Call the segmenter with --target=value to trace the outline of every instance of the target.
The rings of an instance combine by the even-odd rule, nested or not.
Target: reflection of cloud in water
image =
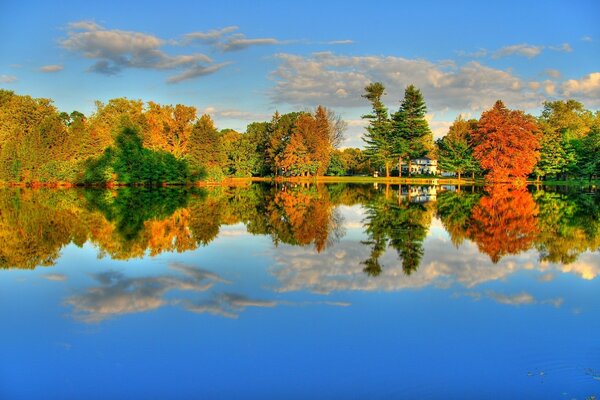
[[[483,298],[486,297],[498,303],[507,305],[516,306],[538,304],[548,304],[558,308],[563,304],[564,300],[563,298],[553,298],[539,301],[532,295],[526,292],[522,292],[510,295],[491,291],[484,292],[486,293],[472,292],[456,293],[454,297],[464,296],[472,298],[475,301],[479,301]]]
[[[515,255],[507,256],[495,265],[486,254],[480,253],[476,245],[466,240],[457,250],[444,235],[430,234],[425,241],[425,254],[419,268],[409,276],[405,275],[402,269],[401,261],[394,249],[388,249],[380,260],[383,267],[381,275],[374,278],[365,274],[361,262],[369,257],[369,248],[352,240],[343,240],[333,248],[319,255],[310,249],[288,246],[281,246],[273,251],[274,265],[271,272],[279,281],[278,291],[283,292],[305,290],[323,294],[335,291],[392,291],[430,286],[447,287],[457,283],[467,288],[471,288],[486,282],[502,280],[519,271],[534,270],[544,274],[542,279],[552,279],[551,272],[564,272],[574,273],[585,279],[594,279],[600,272],[597,254],[589,253],[581,254],[580,261],[567,265],[559,265],[539,262],[537,253],[534,249]]]
[[[98,322],[114,316],[153,310],[169,303],[164,297],[168,292],[173,290],[184,291],[202,292],[208,290],[216,283],[228,283],[224,279],[211,272],[181,264],[171,264],[169,268],[184,276],[158,276],[130,278],[119,272],[113,271],[104,272],[93,275],[99,286],[89,288],[85,294],[72,296],[66,300],[66,304],[73,306],[73,312],[75,317],[86,322]]]
[[[585,253],[580,256],[578,260],[570,264],[560,265],[559,268],[562,272],[569,273],[573,273],[580,276],[582,278],[587,280],[591,280],[597,277],[600,273],[600,264],[597,259],[597,254],[596,256],[589,253]]]
[[[52,281],[65,281],[68,279],[66,275],[58,273],[52,273],[50,274],[46,274],[42,276],[45,279]]]
[[[275,301],[250,299],[242,295],[236,294],[227,293],[223,294],[219,294],[206,301],[197,302],[185,301],[185,308],[189,311],[197,313],[208,313],[222,316],[230,318],[237,318],[240,312],[244,311],[248,307],[273,307],[279,304]]]
[[[508,295],[491,291],[487,293],[488,297],[489,297],[499,303],[509,305],[518,306],[523,305],[532,304],[536,302],[535,298],[529,293],[523,292],[511,295]]]

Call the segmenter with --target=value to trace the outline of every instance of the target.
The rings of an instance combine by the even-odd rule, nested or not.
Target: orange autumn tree
[[[487,170],[486,179],[493,182],[505,182],[513,180],[521,180],[531,173],[539,159],[540,138],[540,131],[533,118],[521,111],[509,110],[499,99],[490,110],[484,112],[479,121],[477,130],[472,131],[471,144],[474,148],[474,155],[481,165],[483,169]]]
[[[498,184],[486,187],[486,193],[473,208],[467,231],[467,236],[476,243],[480,251],[489,255],[493,263],[497,263],[501,258],[507,255],[520,253],[531,248],[539,234],[538,221],[539,208],[532,196],[525,187],[518,187],[506,184]]]

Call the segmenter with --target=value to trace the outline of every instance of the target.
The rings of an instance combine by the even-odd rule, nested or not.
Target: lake
[[[591,399],[600,394],[600,194],[593,188],[532,186],[528,188],[335,184],[257,184],[233,187],[142,189],[0,189],[0,399],[178,399],[189,398],[268,399],[406,398],[411,399]]]

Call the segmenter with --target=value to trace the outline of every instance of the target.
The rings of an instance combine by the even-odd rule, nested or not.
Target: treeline
[[[324,175],[328,170],[332,153],[342,140],[346,124],[332,111],[320,106],[313,111],[294,112],[282,115],[276,112],[271,121],[251,123],[244,134],[228,129],[219,131],[208,114],[198,117],[196,108],[183,105],[166,105],[123,98],[113,99],[106,103],[96,102],[96,109],[89,117],[77,111],[68,114],[57,109],[49,99],[36,99],[0,89],[0,182],[32,185],[56,183],[109,184],[140,184],[180,183],[204,179],[219,180],[226,176],[244,177],[257,176],[297,176]]]
[[[573,177],[584,177],[592,179],[600,175],[600,111],[591,111],[575,100],[545,102],[540,117],[534,117],[519,110],[510,110],[500,100],[489,110],[483,112],[479,120],[473,119],[465,120],[461,115],[456,119],[445,136],[434,142],[426,118],[426,104],[420,90],[411,85],[407,87],[399,108],[396,112],[390,113],[382,100],[385,90],[383,83],[375,82],[365,87],[364,96],[372,105],[372,112],[362,117],[369,122],[363,138],[366,144],[365,152],[373,167],[383,169],[388,178],[395,169],[401,177],[403,164],[408,164],[408,173],[411,174],[411,159],[427,156],[438,161],[438,166],[441,171],[453,173],[460,179],[463,174],[483,176],[489,181],[502,182],[523,179],[528,177],[562,179]]]
[[[244,133],[228,129],[218,130],[208,114],[198,116],[196,108],[183,105],[166,105],[123,98],[113,99],[106,103],[96,102],[96,110],[89,117],[77,111],[68,114],[59,111],[49,99],[36,99],[0,89],[0,183],[35,185],[64,183],[77,184],[177,184],[201,180],[221,180],[226,177],[288,177],[365,175],[384,170],[386,176],[412,174],[412,159],[426,156],[438,162],[438,170],[458,175],[484,176],[490,181],[509,181],[534,177],[541,179],[594,178],[600,175],[600,111],[592,112],[575,100],[545,102],[543,112],[537,118],[518,110],[510,110],[500,100],[477,119],[457,118],[445,136],[434,142],[426,117],[427,107],[421,91],[412,85],[407,87],[397,112],[389,112],[382,99],[386,89],[378,82],[367,85],[363,97],[372,105],[372,111],[362,117],[368,122],[364,135],[365,149],[338,149],[347,124],[331,110],[321,106],[313,110],[283,114],[275,113],[270,121],[250,123]]]

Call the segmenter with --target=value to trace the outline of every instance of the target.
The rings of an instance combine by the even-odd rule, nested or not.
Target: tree
[[[301,130],[295,130],[284,150],[281,154],[277,156],[277,165],[283,170],[286,175],[293,176],[305,176],[316,173],[317,168],[317,164],[312,160],[307,147],[304,143]],[[303,119],[302,115],[299,119],[300,124]]]
[[[226,156],[226,174],[238,177],[251,177],[258,161],[258,156],[256,153],[256,146],[252,142],[248,134],[241,134],[231,129],[221,130],[221,138]]]
[[[472,129],[476,129],[477,121],[473,120],[466,121],[460,115],[450,127],[447,135],[437,140],[436,143],[438,151],[438,162],[441,169],[445,171],[456,172],[460,181],[462,173],[469,172],[475,173],[478,168],[478,164],[473,155],[473,150],[469,143]]]
[[[549,175],[557,175],[566,171],[567,168],[573,161],[575,154],[570,143],[566,141],[560,131],[552,128],[545,124],[542,127],[540,138],[540,158],[533,171],[537,178]]]
[[[408,171],[410,176],[412,167],[412,159],[422,157],[432,150],[432,134],[425,116],[427,111],[426,105],[422,93],[414,85],[410,85],[405,90],[404,98],[401,103],[399,110],[392,116],[393,123],[394,137],[393,143],[395,148],[394,152],[399,156],[399,165],[400,171],[403,157],[408,159]]]
[[[487,172],[486,179],[498,182],[508,181],[512,179],[521,180],[531,173],[539,158],[539,129],[533,118],[520,111],[509,110],[501,101],[497,101],[491,109],[483,113],[478,123],[478,128],[472,134],[471,142],[474,147],[474,155],[481,165]]]
[[[336,134],[332,134],[334,127],[330,125],[330,116],[325,108],[319,105],[315,112],[314,118],[315,122],[314,131],[311,136],[313,137],[309,142],[308,148],[314,161],[317,166],[316,174],[320,176],[324,175],[327,170],[333,146],[332,140],[337,140]]]
[[[387,108],[386,108],[381,99],[385,92],[385,86],[380,82],[376,82],[370,84],[365,87],[365,93],[361,96],[366,99],[372,104],[372,113],[364,115],[361,117],[369,121],[363,140],[366,144],[365,152],[368,156],[375,164],[384,166],[386,171],[386,177],[390,177],[390,170],[393,163],[396,158],[397,151],[396,150],[397,146],[393,138],[393,134]]]
[[[269,135],[269,144],[268,142],[266,161],[269,172],[278,177],[280,170],[283,167],[278,163],[282,158],[281,156],[290,140],[297,120],[302,113],[294,112],[281,115],[276,111],[269,125],[268,131]]]
[[[143,131],[146,125],[146,121],[143,111],[143,102],[140,100],[132,100],[125,98],[110,99],[106,104],[99,101],[95,101],[96,110],[89,119],[88,127],[90,138],[90,155],[93,156],[99,155],[109,146],[113,144],[115,137],[119,134],[125,118],[139,132]]]
[[[192,176],[197,178],[206,173],[209,179],[218,180],[223,177],[223,171],[222,169],[225,164],[226,157],[220,135],[211,118],[208,114],[203,114],[193,127],[188,144],[188,159]]]
[[[82,183],[89,184],[103,184],[134,185],[138,184],[155,185],[166,183],[185,183],[188,178],[188,168],[187,163],[164,151],[155,151],[144,148],[141,137],[134,126],[123,126],[115,139],[115,144],[107,148],[101,156],[88,159],[85,164],[85,170]]]
[[[600,128],[594,127],[590,133],[582,139],[576,149],[577,159],[577,172],[583,176],[588,176],[590,181],[591,181],[594,176],[600,175]]]
[[[580,147],[581,141],[591,130],[593,126],[600,124],[600,114],[595,114],[585,109],[582,103],[571,99],[548,102],[544,102],[544,108],[538,121],[543,133],[541,141],[541,155],[540,164],[535,172],[541,176],[553,174],[559,174],[565,176],[569,173],[579,174],[581,165],[577,160],[578,153],[575,148]]]
[[[269,130],[270,126],[269,122],[253,122],[247,126],[245,135],[248,137],[248,141],[254,145],[254,152],[256,157],[256,161],[252,170],[252,174],[256,176],[265,176],[269,174],[268,155],[268,150],[270,142],[269,134],[270,135]]]

